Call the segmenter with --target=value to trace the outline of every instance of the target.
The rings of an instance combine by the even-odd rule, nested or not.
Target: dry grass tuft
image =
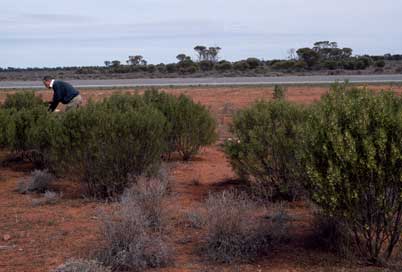
[[[140,177],[136,185],[125,191],[122,197],[118,209],[113,213],[103,214],[102,219],[102,235],[105,243],[103,249],[96,254],[99,261],[115,270],[141,271],[150,267],[154,268],[166,266],[171,263],[172,249],[167,245],[164,232],[164,220],[165,212],[162,201],[167,189],[167,184],[164,180]]]
[[[253,260],[259,256],[268,254],[276,243],[284,240],[289,219],[283,212],[275,214],[268,219],[259,218],[252,213],[257,209],[255,203],[249,200],[245,194],[237,194],[232,191],[228,191],[218,194],[210,195],[205,204],[206,210],[205,222],[206,234],[205,242],[202,247],[202,251],[210,261],[229,263]]]

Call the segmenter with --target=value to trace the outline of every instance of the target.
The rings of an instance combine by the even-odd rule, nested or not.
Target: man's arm
[[[59,103],[60,102],[56,100],[56,102],[54,99],[53,101],[49,103],[49,107],[48,110],[52,112],[56,109]]]
[[[55,84],[58,84],[55,82],[53,86],[54,93],[53,96],[52,103],[51,101],[48,110],[52,112],[56,109],[61,99],[60,100],[61,96],[60,93],[61,91],[59,86]]]

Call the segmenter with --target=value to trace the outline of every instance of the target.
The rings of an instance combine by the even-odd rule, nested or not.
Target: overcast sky
[[[131,55],[142,55],[149,63],[176,62],[176,55],[184,53],[195,58],[194,45],[221,46],[221,59],[236,60],[248,57],[255,57],[265,59],[286,58],[288,49],[310,46],[316,41],[326,40],[338,42],[339,47],[351,47],[355,54],[369,54],[402,53],[402,0],[335,0],[331,1],[315,0],[207,0],[200,1],[186,0],[69,0],[0,0],[0,67],[26,67],[103,65],[104,61],[117,59],[123,62]]]

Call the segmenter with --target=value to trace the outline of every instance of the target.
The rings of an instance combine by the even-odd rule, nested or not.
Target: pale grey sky
[[[131,55],[142,55],[149,63],[176,62],[176,55],[183,53],[195,57],[193,47],[197,45],[218,46],[222,47],[221,58],[233,61],[248,57],[255,57],[264,59],[287,58],[287,49],[311,46],[315,41],[328,40],[338,42],[340,47],[351,47],[355,54],[402,54],[402,0],[340,0],[334,1],[312,0],[207,0],[201,1],[183,0],[36,0],[0,0],[0,67],[25,67],[103,65],[104,60],[116,59],[123,62]]]

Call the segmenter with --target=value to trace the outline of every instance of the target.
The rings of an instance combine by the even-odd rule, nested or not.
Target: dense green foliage
[[[122,192],[129,182],[135,182],[137,176],[144,174],[152,174],[158,167],[162,154],[178,151],[186,160],[197,153],[200,147],[212,143],[215,138],[215,124],[213,119],[204,107],[193,102],[185,96],[177,97],[155,91],[146,92],[145,96],[124,94],[115,94],[101,102],[95,103],[90,102],[86,107],[71,112],[61,113],[50,113],[42,103],[30,102],[26,95],[9,96],[7,107],[0,109],[0,146],[7,148],[11,151],[36,155],[29,157],[32,161],[57,173],[77,177],[86,184],[90,194],[101,197],[110,197]]]
[[[377,261],[383,258],[389,258],[400,237],[402,229],[402,137],[402,102],[400,98],[389,92],[374,93],[365,89],[349,88],[345,85],[336,85],[314,108],[309,115],[304,132],[303,138],[305,142],[302,159],[305,166],[308,178],[306,185],[311,194],[312,200],[319,205],[327,215],[343,221],[354,234],[356,243],[362,254],[367,254],[372,261]]]
[[[40,97],[36,96],[35,96],[34,92],[18,92],[14,94],[8,94],[4,103],[1,108],[10,109],[14,109],[18,111],[24,109],[29,109],[38,106],[44,106],[44,103]]]
[[[0,110],[0,146],[8,148],[12,151],[19,152],[30,150],[34,142],[32,135],[40,124],[49,116],[47,109],[41,99],[35,96],[33,92],[22,92],[20,93],[16,93],[12,95],[8,95]]]
[[[64,139],[56,147],[57,152],[64,150],[64,156],[58,156],[58,161],[62,163],[64,171],[79,171],[87,185],[90,192],[100,196],[111,196],[115,193],[121,193],[130,181],[135,181],[135,177],[148,172],[159,162],[160,156],[165,149],[164,132],[166,121],[162,114],[157,110],[148,106],[144,106],[134,109],[120,112],[108,109],[101,105],[90,105],[86,108],[68,113],[63,117],[63,133]]]
[[[159,109],[167,119],[170,125],[169,135],[167,133],[168,149],[169,153],[176,151],[181,155],[184,160],[188,160],[199,151],[201,147],[212,144],[216,139],[216,123],[206,108],[202,105],[194,102],[185,95],[181,95],[178,97],[154,90],[145,92],[144,96],[144,100],[148,103]]]
[[[285,99],[286,94],[287,90],[287,88],[279,85],[275,85],[274,87],[273,94],[273,98],[278,100],[283,99]]]
[[[249,181],[256,189],[260,194],[264,194],[269,197],[276,196],[281,196],[287,198],[291,198],[295,197],[300,193],[301,189],[299,185],[300,173],[300,168],[296,159],[296,154],[298,131],[303,118],[303,110],[299,107],[282,100],[276,100],[271,102],[259,102],[248,108],[238,112],[233,121],[232,132],[235,138],[226,141],[224,147],[233,168],[239,176]]]

